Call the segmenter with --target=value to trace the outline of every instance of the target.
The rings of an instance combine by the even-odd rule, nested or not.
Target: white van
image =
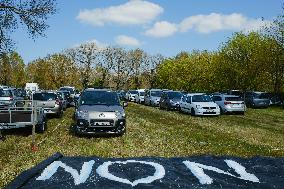
[[[31,91],[33,93],[37,91],[39,91],[39,87],[37,83],[26,83],[25,90],[27,91]]]

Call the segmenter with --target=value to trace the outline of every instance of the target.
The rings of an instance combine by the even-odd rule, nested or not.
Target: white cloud
[[[225,15],[216,13],[212,13],[208,15],[197,15],[188,17],[183,20],[180,24],[180,28],[179,28],[181,32],[186,32],[192,29],[192,30],[196,30],[197,32],[204,33],[209,33],[224,30],[236,30],[251,31],[259,29],[262,26],[267,23],[270,23],[267,21],[263,21],[260,19],[254,19],[248,18],[243,15],[238,13],[234,13],[229,15]]]
[[[140,46],[141,44],[142,43],[138,40],[136,38],[124,35],[120,35],[115,38],[115,42],[119,45],[124,46]]]
[[[82,22],[83,22],[97,26],[102,26],[108,23],[113,23],[123,25],[136,25],[149,23],[153,21],[157,16],[163,12],[163,8],[156,4],[147,1],[139,0],[133,0],[124,4],[116,6],[112,6],[105,8],[100,8],[89,10],[88,9],[80,11],[76,18]]]
[[[104,42],[99,41],[96,39],[91,39],[93,40],[88,40],[82,43],[73,45],[73,48],[76,48],[81,46],[82,44],[95,43],[98,48],[98,49],[102,50],[106,48],[108,46],[110,46],[106,43],[102,43]]]
[[[168,37],[172,35],[178,31],[176,24],[173,24],[166,21],[162,21],[160,22],[156,22],[152,28],[148,29],[145,33],[145,35],[153,37],[161,38],[164,37]]]

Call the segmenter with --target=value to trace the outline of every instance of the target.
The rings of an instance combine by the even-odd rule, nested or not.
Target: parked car
[[[269,93],[270,105],[275,106],[279,106],[284,105],[284,93],[280,93],[276,94],[272,93]]]
[[[145,92],[144,101],[145,105],[155,106],[159,106],[160,98],[162,94],[163,91],[160,89],[147,89],[149,90],[145,90]]]
[[[103,89],[95,89],[91,88],[89,89],[85,89],[82,93],[76,108],[75,115],[76,124],[75,129],[76,134],[96,135],[103,134],[108,134],[123,135],[126,130],[126,117],[124,109],[127,105],[126,101],[122,106],[117,94],[111,91]]]
[[[55,115],[59,118],[62,117],[63,113],[63,107],[58,96],[56,92],[50,91],[38,91],[33,94],[33,100],[37,107],[42,107],[44,111],[47,115]]]
[[[1,88],[0,91],[0,108],[16,107],[17,106],[19,107],[24,105],[24,101],[23,103],[24,98],[16,95],[16,93],[15,89],[9,88]]]
[[[125,96],[127,101],[131,101],[134,102],[135,100],[135,95],[139,92],[136,90],[129,90],[126,94]]]
[[[57,91],[57,93],[58,97],[62,104],[62,107],[64,111],[67,109],[68,103],[66,96],[63,91]]]
[[[249,91],[247,92],[245,92],[245,102],[248,107],[259,108],[267,108],[270,104],[269,94],[265,92]]]
[[[135,95],[135,102],[140,104],[144,103],[144,101],[145,89],[140,89],[136,90],[139,92]]]
[[[121,101],[125,101],[126,99],[126,92],[123,90],[119,91],[117,93]]]
[[[220,115],[220,109],[218,105],[212,101],[212,100],[209,95],[206,95],[202,93],[191,93],[193,94],[188,94],[184,95],[181,99],[180,106],[180,111],[182,112],[189,113],[193,116],[198,115]]]
[[[74,99],[70,97],[72,96],[71,95],[69,91],[66,91],[62,90],[61,93],[62,91],[66,99],[67,103],[67,107],[70,107],[75,105]]]
[[[219,106],[221,113],[239,113],[243,115],[244,115],[245,111],[246,111],[246,107],[244,102],[242,98],[238,96],[234,95],[218,94],[220,95],[213,95],[212,98],[213,102],[214,102],[219,105]]]
[[[163,91],[163,92],[160,99],[160,103],[159,105],[160,109],[172,110],[179,110],[180,106],[181,97],[183,96],[181,92],[177,91]]]
[[[61,87],[60,86],[59,91],[69,91],[70,92],[69,105],[71,106],[75,106],[74,98],[75,96],[75,91],[76,93],[75,88],[76,87],[67,86],[63,86],[65,87]]]

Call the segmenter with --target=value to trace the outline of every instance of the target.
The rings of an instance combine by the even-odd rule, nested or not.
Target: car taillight
[[[11,96],[10,95],[9,100],[13,100],[13,96]]]
[[[232,104],[231,102],[227,101],[224,102],[225,105]]]

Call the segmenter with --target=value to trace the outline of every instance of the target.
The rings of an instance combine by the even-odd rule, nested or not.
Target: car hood
[[[95,112],[118,112],[116,111],[122,112],[124,111],[123,107],[118,105],[113,105],[109,106],[103,105],[91,105],[93,106],[85,105],[81,105],[80,107],[79,105],[78,111],[82,111]]]
[[[193,105],[200,105],[202,107],[217,107],[218,105],[216,103],[212,102],[192,102]]]

